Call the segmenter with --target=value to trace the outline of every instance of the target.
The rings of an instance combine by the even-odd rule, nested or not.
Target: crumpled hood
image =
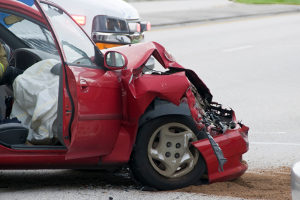
[[[147,42],[143,43],[133,44],[117,47],[101,50],[104,54],[108,51],[115,51],[119,52],[123,54],[127,57],[128,60],[127,69],[133,70],[139,68],[148,61],[149,57],[152,55],[157,59],[164,68],[174,67],[179,68],[183,68],[181,65],[174,61],[170,61],[166,56],[165,54],[167,53],[164,47],[161,45],[155,42]]]
[[[127,70],[134,72],[135,71],[141,71],[142,69],[141,67],[147,62],[151,55],[155,57],[160,64],[165,68],[172,68],[173,71],[179,72],[184,71],[189,80],[195,85],[199,92],[210,101],[212,100],[212,95],[210,91],[202,80],[198,76],[193,70],[186,69],[178,63],[172,59],[168,58],[169,55],[166,50],[163,46],[155,42],[147,42],[141,43],[128,45],[107,49],[101,50],[103,54],[109,51],[115,51],[119,52],[123,54],[127,57],[128,62],[127,66]]]

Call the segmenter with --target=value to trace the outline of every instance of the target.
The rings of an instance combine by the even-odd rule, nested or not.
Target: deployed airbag
[[[58,99],[59,76],[54,74],[50,71],[59,61],[52,59],[48,59],[39,62],[26,69],[23,74],[19,75],[15,80],[13,84],[14,98],[15,98],[12,110],[11,117],[17,117],[21,122],[24,125],[29,129],[29,133],[27,139],[31,144],[53,144],[57,137],[57,128],[56,124]]]

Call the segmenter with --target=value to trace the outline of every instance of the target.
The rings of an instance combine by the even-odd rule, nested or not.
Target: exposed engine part
[[[188,99],[188,103],[193,117],[197,124],[198,128],[205,132],[214,152],[219,163],[219,171],[224,171],[223,167],[227,160],[224,156],[222,150],[219,146],[215,141],[213,137],[219,134],[225,133],[229,128],[235,127],[235,122],[232,121],[233,116],[232,115],[233,111],[225,109],[223,109],[221,105],[216,103],[208,103],[205,98],[202,98],[195,86],[191,84],[191,86],[188,90],[186,94]]]
[[[192,84],[192,91],[195,97],[196,101],[195,107],[198,110],[202,117],[202,122],[208,130],[212,136],[226,132],[227,129],[233,129],[236,127],[236,123],[232,121],[232,110],[222,108],[222,105],[214,102],[210,103],[208,103],[208,101],[201,97],[196,88]]]
[[[215,136],[223,133],[228,129],[235,129],[237,124],[233,120],[232,122],[233,112],[231,109],[224,109],[221,104],[219,104],[215,102],[210,102],[199,94],[199,92],[196,87],[192,84],[191,89],[196,100],[195,105],[194,105],[200,114],[199,118],[201,118],[203,125],[204,125],[209,128],[208,129],[213,138]],[[154,75],[169,75],[183,70],[180,69],[172,68],[164,72],[161,71],[157,71],[154,69],[151,70],[151,74]]]

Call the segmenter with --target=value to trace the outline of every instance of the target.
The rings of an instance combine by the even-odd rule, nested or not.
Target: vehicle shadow
[[[93,170],[0,170],[0,192],[9,192],[29,190],[50,189],[54,188],[75,189],[94,189],[98,188],[105,189],[123,189],[121,190],[139,189],[140,185],[133,180],[130,176],[129,170],[123,170],[116,172],[112,172]]]

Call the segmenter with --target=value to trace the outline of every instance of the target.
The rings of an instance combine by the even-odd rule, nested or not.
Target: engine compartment
[[[199,119],[198,123],[201,129],[205,129],[205,131],[210,133],[212,137],[225,133],[229,129],[234,129],[237,127],[238,123],[235,118],[235,114],[233,110],[225,108],[220,104],[212,101],[212,96],[209,90],[201,79],[196,79],[193,71],[187,69],[177,68],[172,67],[165,71],[152,70],[150,73],[148,70],[147,74],[156,75],[171,75],[180,72],[185,71],[187,77],[191,83],[191,91],[195,99],[193,107],[201,114],[201,116],[197,116]],[[182,101],[189,102],[185,97]]]

